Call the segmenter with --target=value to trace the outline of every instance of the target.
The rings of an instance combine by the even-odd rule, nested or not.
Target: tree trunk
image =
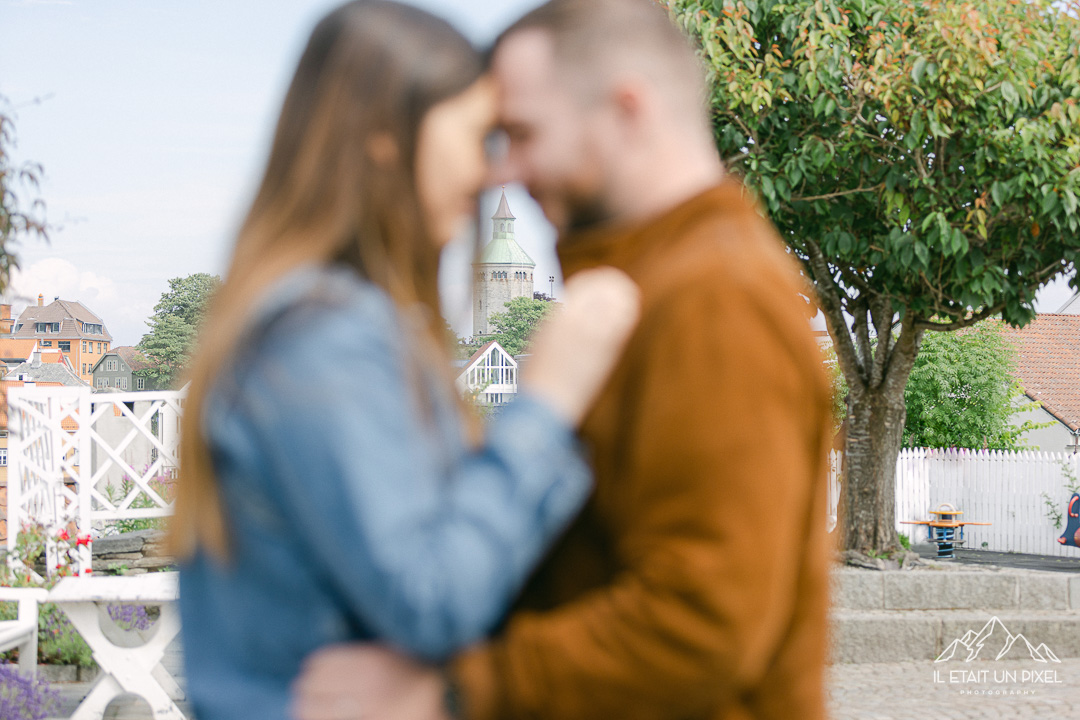
[[[872,389],[853,389],[849,396],[848,421],[844,460],[844,474],[840,499],[844,549],[879,553],[899,548],[899,541],[895,526],[895,486],[897,458],[902,445],[906,414],[903,383],[897,388],[891,384]]]

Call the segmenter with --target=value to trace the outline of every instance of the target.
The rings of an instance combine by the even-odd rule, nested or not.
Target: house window
[[[8,451],[7,448],[0,448],[0,467],[6,467],[8,464],[8,459],[7,455]]]
[[[82,352],[87,352],[87,343],[84,339],[81,343],[81,348]]]
[[[111,385],[110,384],[109,378],[102,378],[102,386],[103,388],[107,388]]]
[[[110,358],[107,362],[107,368],[105,368],[109,371],[117,371],[117,360]]]
[[[52,347],[52,341],[41,341],[40,344],[43,347]]]
[[[97,344],[97,352],[100,354],[102,351],[102,347],[103,343],[99,342]]]
[[[35,332],[42,333],[58,333],[60,329],[60,323],[35,323]]]
[[[127,377],[123,377],[119,379],[120,388],[125,390],[128,389],[128,379]]]
[[[86,374],[87,372],[87,366],[84,362],[82,365],[82,374]]]
[[[141,377],[137,377],[135,380],[137,390],[145,390],[145,380]]]
[[[61,351],[70,352],[71,350],[71,341],[59,341],[58,346]]]

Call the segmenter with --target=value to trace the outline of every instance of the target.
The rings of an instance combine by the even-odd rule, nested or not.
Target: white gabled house
[[[487,343],[473,354],[465,364],[456,379],[458,390],[463,393],[475,393],[479,403],[491,406],[498,406],[510,402],[517,393],[519,363],[495,340]]]

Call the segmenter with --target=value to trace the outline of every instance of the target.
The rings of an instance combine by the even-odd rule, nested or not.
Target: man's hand
[[[445,685],[440,672],[435,668],[418,662],[390,648],[372,644],[332,645],[306,658],[300,677],[293,686],[293,716],[299,720],[451,720],[444,708]]]

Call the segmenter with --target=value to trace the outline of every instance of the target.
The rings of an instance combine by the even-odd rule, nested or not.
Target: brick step
[[[936,660],[955,640],[969,639],[985,629],[990,632],[977,659],[994,660],[1011,635],[1022,635],[1002,659],[1029,660],[1043,668],[1056,665],[1041,648],[1046,648],[1058,659],[1080,657],[1080,612],[1041,611],[997,612],[963,610],[903,611],[871,610],[834,610],[830,618],[831,632],[830,660],[834,663],[871,663]],[[969,653],[969,646],[956,645],[950,664],[963,664]],[[1031,656],[1030,647],[1047,656],[1047,663],[1038,662]],[[1001,622],[996,626],[987,624],[995,617]]]
[[[888,571],[878,571],[853,568],[836,568],[832,575],[832,607],[841,610],[930,610],[1045,611],[1080,612],[1080,574],[1023,570],[950,569],[946,570],[924,569]]]

